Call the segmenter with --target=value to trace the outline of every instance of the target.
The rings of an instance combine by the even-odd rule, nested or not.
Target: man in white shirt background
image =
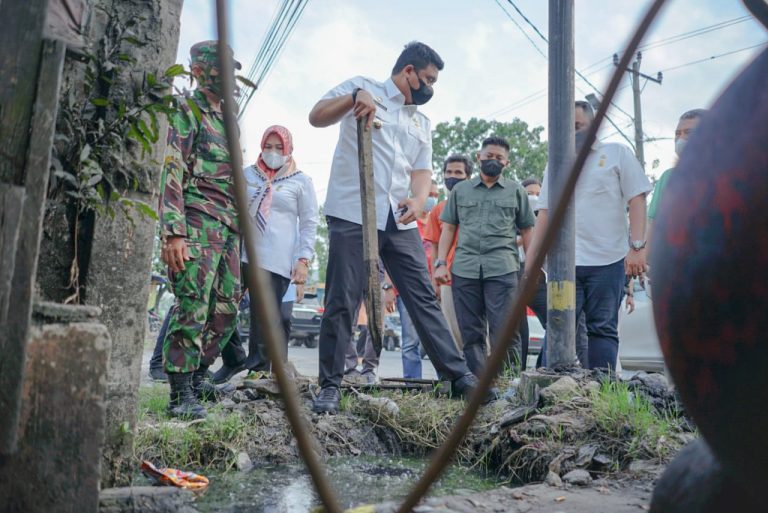
[[[362,227],[356,118],[367,117],[366,130],[372,130],[373,166],[377,230],[380,256],[412,319],[420,339],[441,378],[452,381],[453,391],[464,396],[478,384],[455,345],[431,285],[421,240],[416,229],[416,220],[422,213],[431,185],[432,148],[430,120],[416,108],[431,98],[434,85],[444,64],[436,52],[421,42],[410,42],[399,56],[390,77],[383,82],[360,76],[347,80],[330,91],[315,105],[308,118],[314,127],[326,127],[340,122],[340,134],[334,155],[324,211],[327,216],[330,243],[326,280],[326,308],[322,320],[319,344],[319,378],[321,390],[314,404],[314,412],[338,412],[340,385],[344,370],[345,353],[350,336],[354,313],[362,298],[360,283],[364,282]]]
[[[589,368],[616,368],[618,349],[618,313],[625,276],[641,276],[646,270],[645,230],[646,218],[646,195],[652,188],[640,164],[630,149],[621,144],[594,142],[575,190],[576,259],[576,319],[584,312],[586,320],[588,339],[587,359]],[[532,261],[548,222],[548,210],[551,205],[548,196],[548,172],[545,170],[544,181],[539,199],[539,211],[532,251],[528,254],[528,261]],[[578,151],[595,114],[588,102],[577,101],[575,107],[576,146]],[[627,228],[627,207],[629,211],[629,232]]]

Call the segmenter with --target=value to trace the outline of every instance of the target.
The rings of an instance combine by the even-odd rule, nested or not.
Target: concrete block
[[[539,391],[555,382],[563,376],[556,374],[546,374],[535,371],[526,371],[521,374],[520,381],[519,392],[521,400],[524,404],[532,404],[538,401],[538,397]]]
[[[140,487],[131,487],[111,488],[103,490],[99,497],[99,513],[132,513],[136,512],[149,513],[198,513],[197,509],[193,507],[194,496],[192,492],[173,487],[161,487],[144,486]]]
[[[104,437],[106,371],[111,342],[105,326],[94,323],[37,325],[31,328],[27,351],[27,366],[23,392],[18,452],[0,459],[0,511],[7,513],[93,513],[97,511],[100,473],[100,452]]]

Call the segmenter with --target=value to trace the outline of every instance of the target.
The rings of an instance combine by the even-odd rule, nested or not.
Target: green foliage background
[[[547,142],[541,140],[542,126],[532,128],[525,122],[517,118],[509,122],[471,118],[466,122],[457,116],[452,122],[441,122],[435,126],[432,134],[433,152],[433,169],[441,170],[444,159],[455,153],[467,155],[476,163],[476,155],[479,150],[483,139],[493,134],[504,138],[510,143],[510,164],[504,169],[504,175],[511,179],[520,180],[533,176],[541,179],[547,160]],[[437,173],[436,180],[442,182],[442,173]]]

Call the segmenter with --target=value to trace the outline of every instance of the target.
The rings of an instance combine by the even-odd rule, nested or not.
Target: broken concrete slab
[[[544,387],[541,391],[541,399],[545,405],[549,405],[565,401],[581,394],[581,390],[578,383],[574,379],[569,376],[563,376],[548,386]]]
[[[140,486],[142,487],[125,487],[104,489],[99,496],[99,513],[132,513],[136,512],[149,513],[198,513],[197,509],[193,506],[194,496],[192,492],[173,487]]]
[[[521,374],[520,380],[519,391],[520,399],[523,404],[532,404],[538,401],[538,391],[539,391],[552,384],[562,377],[561,375],[552,373],[544,373],[537,371],[526,371]]]

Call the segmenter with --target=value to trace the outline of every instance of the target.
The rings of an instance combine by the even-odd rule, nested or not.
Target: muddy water
[[[211,476],[209,489],[197,500],[196,507],[203,513],[304,513],[319,505],[319,500],[314,492],[309,477],[301,465],[256,468],[247,473],[235,472]],[[332,460],[328,462],[329,476],[344,509],[367,503],[375,503],[404,497],[426,466],[426,461],[421,459],[357,457]],[[480,491],[496,487],[500,484],[491,477],[484,476],[479,472],[453,466],[432,489],[432,496],[460,493],[465,490]]]

